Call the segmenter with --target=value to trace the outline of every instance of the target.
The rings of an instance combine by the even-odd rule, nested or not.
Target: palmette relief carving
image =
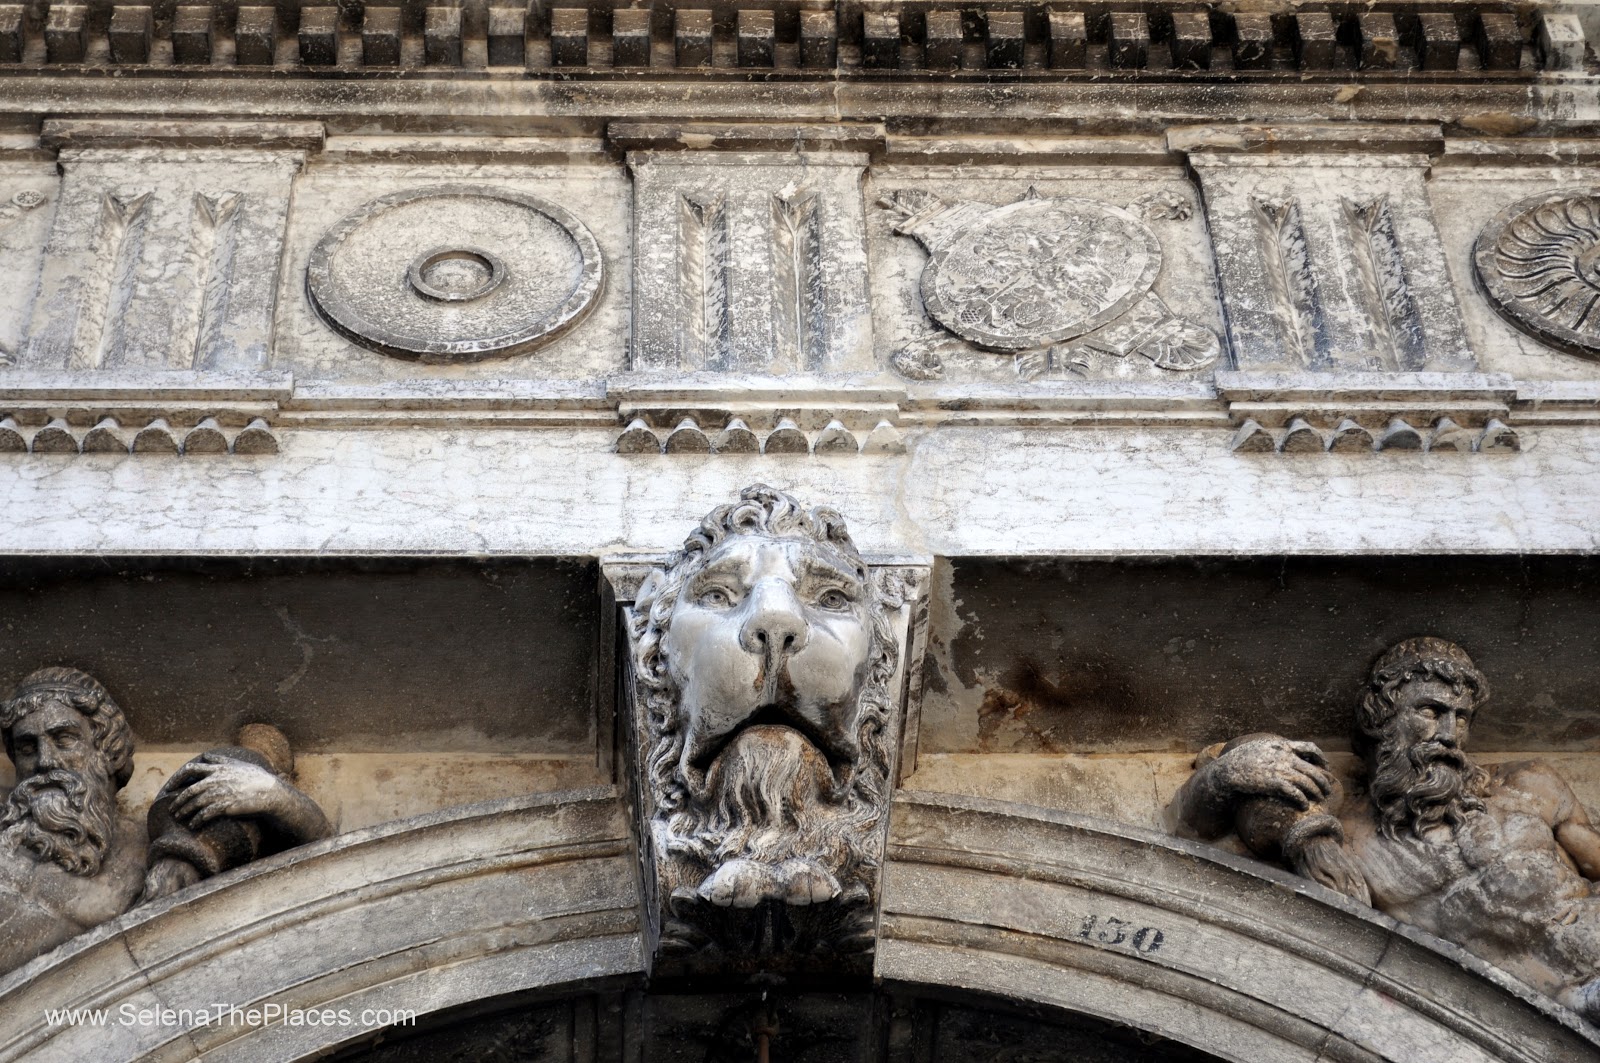
[[[1586,357],[1600,358],[1600,192],[1587,189],[1567,189],[1525,199],[1508,207],[1487,225],[1476,242],[1474,258],[1478,279],[1496,310],[1514,326],[1557,348]]]
[[[678,284],[682,307],[681,349],[686,356],[708,369],[726,369],[730,363],[731,309],[730,275],[731,263],[726,200],[720,197],[710,198],[686,196],[680,197],[678,214],[679,234]]]
[[[198,279],[188,306],[183,309],[187,327],[178,331],[179,342],[185,344],[174,363],[188,362],[195,369],[208,369],[207,360],[225,348],[226,309],[237,259],[240,217],[245,198],[240,192],[230,192],[214,195],[196,192],[193,202],[193,230],[189,252],[188,272]]]
[[[800,365],[814,371],[820,368],[826,348],[826,293],[822,267],[821,232],[818,192],[801,190],[773,194],[772,198],[774,339],[780,355],[787,364]]]
[[[893,618],[915,592],[889,571],[874,574],[861,559],[838,512],[806,508],[787,494],[759,485],[706,516],[680,553],[641,586],[630,620],[640,769],[660,925],[659,952],[722,968],[793,967],[819,958],[842,962],[869,952],[899,711],[891,685],[899,660]]]
[[[72,937],[123,913],[144,894],[153,899],[265,853],[328,835],[330,827],[314,804],[254,754],[240,748],[205,755],[181,769],[162,791],[149,822],[161,828],[147,877],[146,826],[118,808],[117,794],[133,775],[134,739],[124,715],[104,686],[87,674],[71,668],[46,668],[30,674],[0,707],[0,731],[17,776],[0,818],[0,973],[15,968]],[[186,834],[193,843],[182,847],[174,839]]]
[[[89,300],[77,323],[78,331],[68,365],[73,369],[96,369],[114,366],[127,347],[124,331],[129,307],[134,297],[138,267],[143,258],[152,191],[129,196],[107,194],[102,197],[97,240],[97,254],[84,284]]]
[[[1356,247],[1354,261],[1374,330],[1375,349],[1372,368],[1393,371],[1420,371],[1426,364],[1423,324],[1410,287],[1394,224],[1393,213],[1386,195],[1362,201],[1341,198],[1341,208]]]
[[[12,194],[10,198],[0,203],[0,235],[4,234],[19,222],[45,204],[48,198],[44,193],[35,189],[22,189]],[[16,344],[9,336],[4,342],[0,342],[0,368],[10,367],[16,364]]]
[[[1258,225],[1266,279],[1283,346],[1306,368],[1322,367],[1328,360],[1328,339],[1315,275],[1313,271],[1299,204],[1293,197],[1278,199],[1258,196],[1251,199]]]
[[[1566,782],[1547,763],[1532,761],[1483,766],[1469,758],[1464,748],[1474,715],[1489,696],[1488,682],[1461,647],[1433,637],[1399,642],[1375,662],[1358,713],[1357,747],[1366,763],[1366,791],[1346,798],[1318,747],[1265,734],[1245,736],[1203,756],[1174,802],[1179,818],[1205,838],[1217,838],[1232,830],[1261,858],[1286,861],[1300,873],[1466,948],[1594,1020],[1600,1020],[1600,900],[1593,883],[1600,878],[1600,835]]]
[[[1032,188],[1022,200],[1001,206],[974,202],[949,203],[926,191],[904,190],[887,195],[880,203],[898,216],[894,231],[917,239],[931,255],[921,278],[921,299],[928,315],[946,330],[981,349],[1015,354],[1020,376],[1030,378],[1055,370],[1071,372],[1098,356],[1122,359],[1138,354],[1162,370],[1187,371],[1211,365],[1220,355],[1220,343],[1213,330],[1173,315],[1153,288],[1162,266],[1161,243],[1145,221],[1133,211],[1088,199],[1041,197]],[[937,379],[940,374],[935,349],[926,344],[899,352],[891,361],[896,370],[914,379]],[[1182,197],[1169,192],[1141,197],[1134,209],[1150,218],[1182,219],[1191,209]]]

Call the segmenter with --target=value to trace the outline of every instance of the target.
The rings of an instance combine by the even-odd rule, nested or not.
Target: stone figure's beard
[[[1487,773],[1457,748],[1430,741],[1407,747],[1388,741],[1379,746],[1369,789],[1378,810],[1380,830],[1391,839],[1405,832],[1420,837],[1427,829],[1442,824],[1458,827],[1470,812],[1483,810],[1481,793],[1487,781]]]
[[[706,815],[697,839],[701,857],[714,865],[741,858],[775,865],[793,857],[806,857],[836,871],[845,860],[847,847],[840,821],[848,808],[848,786],[839,786],[826,756],[796,730],[782,725],[762,724],[748,727],[736,735],[720,753],[706,774]]]
[[[115,794],[109,780],[97,774],[86,775],[63,769],[55,769],[22,779],[9,796],[0,819],[0,838],[25,850],[38,859],[51,861],[71,874],[92,878],[100,871],[114,830]]]

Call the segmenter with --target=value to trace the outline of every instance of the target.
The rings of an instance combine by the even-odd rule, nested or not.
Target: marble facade
[[[1180,795],[1213,744],[1265,732],[1316,745],[1318,801],[1364,801],[1367,766],[1351,740],[1369,667],[1388,646],[1425,635],[1456,643],[1496,685],[1471,753],[1487,769],[1541,759],[1583,807],[1600,808],[1596,640],[1600,601],[1600,83],[1584,4],[1309,6],[739,3],[712,7],[0,4],[0,603],[0,695],[42,667],[80,668],[111,691],[138,742],[119,808],[134,819],[249,725],[276,727],[293,751],[293,792],[327,818],[106,910],[0,979],[0,1060],[490,1058],[769,1058],[1020,1059],[1573,1061],[1600,1057],[1579,972],[1549,973],[1313,874],[1226,815],[1198,832]],[[196,1023],[196,1007],[212,1004],[413,1010],[422,1026]],[[90,1027],[46,1019],[51,1008],[189,1008],[185,1022]]]

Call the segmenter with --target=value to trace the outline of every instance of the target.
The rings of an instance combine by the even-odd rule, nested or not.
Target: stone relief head
[[[883,602],[838,513],[826,508],[807,509],[788,494],[760,485],[742,491],[739,501],[713,510],[665,567],[652,574],[638,594],[634,615],[634,663],[646,711],[643,764],[654,805],[654,826],[666,892],[723,907],[748,908],[769,900],[797,906],[867,895],[876,865],[873,841],[882,813],[891,759],[889,682],[898,658]]]
[[[133,735],[120,709],[98,680],[74,668],[46,668],[27,676],[8,701],[0,704],[0,730],[18,778],[0,817],[0,838],[75,875],[97,875],[113,838],[117,793],[132,777]]]
[[[1404,640],[1387,650],[1374,664],[1356,716],[1370,769],[1369,786],[1383,833],[1391,838],[1406,832],[1418,835],[1437,824],[1459,825],[1468,813],[1483,808],[1481,795],[1488,781],[1487,773],[1468,758],[1464,748],[1473,714],[1489,697],[1488,682],[1461,647],[1441,639],[1427,637]]]

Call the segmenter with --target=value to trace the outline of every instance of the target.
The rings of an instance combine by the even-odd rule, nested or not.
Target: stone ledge
[[[596,380],[413,380],[367,385],[295,380],[288,371],[236,374],[181,371],[50,373],[16,370],[0,374],[0,416],[11,433],[41,430],[59,418],[76,435],[110,417],[126,425],[163,420],[187,430],[207,417],[237,429],[258,418],[274,427],[365,430],[417,425],[462,428],[541,428],[614,427],[642,434],[628,452],[766,452],[765,444],[746,445],[780,429],[795,432],[794,447],[784,442],[773,453],[828,453],[838,449],[829,433],[843,434],[863,453],[899,453],[907,429],[982,427],[1104,427],[1239,428],[1249,423],[1280,433],[1298,420],[1327,431],[1349,421],[1374,437],[1397,419],[1434,431],[1442,420],[1481,435],[1487,427],[1600,424],[1600,382],[1518,381],[1506,374],[1438,373],[1264,373],[1218,371],[1213,381],[1038,383],[1022,387],[975,383],[957,385],[904,383],[887,374],[823,377],[703,373],[682,374],[624,373]],[[713,437],[733,431],[741,439],[716,442]],[[8,445],[0,432],[0,451],[29,449]],[[678,431],[686,433],[675,447],[667,442]]]
[[[79,373],[9,369],[0,371],[0,405],[16,401],[41,402],[92,402],[157,404],[166,401],[284,401],[296,392],[292,373],[282,370],[268,370],[246,374],[188,370],[152,371],[97,370]]]
[[[318,122],[189,121],[176,122],[76,119],[49,119],[44,122],[40,139],[41,145],[55,150],[76,149],[181,146],[187,148],[242,147],[260,150],[320,151],[324,144],[324,127]]]
[[[1217,395],[1227,406],[1231,420],[1240,426],[1250,419],[1271,427],[1287,425],[1295,417],[1334,424],[1345,418],[1377,427],[1395,418],[1429,420],[1449,417],[1459,424],[1481,428],[1493,418],[1506,418],[1517,395],[1516,384],[1508,374],[1438,373],[1259,373],[1223,371],[1216,375]]]
[[[498,136],[510,127],[520,132],[570,129],[568,119],[660,115],[664,95],[682,94],[688,81],[649,74],[566,75],[559,89],[544,79],[480,70],[420,71],[342,79],[323,72],[308,80],[274,70],[233,69],[216,78],[176,77],[137,67],[116,78],[98,70],[11,79],[0,103],[0,115],[144,118],[153,113],[202,119],[260,113],[325,121],[338,131],[362,128],[372,118],[448,117],[453,131]],[[869,79],[703,78],[694,82],[693,116],[701,120],[770,122],[777,113],[794,122],[869,121],[940,114],[943,128],[962,131],[977,120],[991,134],[1070,136],[1085,127],[1138,132],[1165,123],[1189,124],[1222,121],[1293,122],[1326,108],[1331,95],[1349,87],[1347,78],[1336,74],[1274,79],[1193,80],[1146,77],[1138,84],[1138,114],[1129,113],[1131,86],[1121,74],[1085,78],[1044,77],[1015,82],[885,81]],[[1594,80],[1573,80],[1554,93],[1530,79],[1463,83],[1422,79],[1404,81],[1406,116],[1422,121],[1493,120],[1497,128],[1553,134],[1569,128],[1572,115],[1600,110],[1600,89]],[[1394,116],[1393,94],[1361,91],[1344,106],[1354,120],[1380,121]]]
[[[1398,124],[1305,122],[1270,126],[1245,124],[1189,126],[1170,129],[1165,136],[1169,150],[1186,154],[1239,152],[1326,153],[1377,152],[1386,154],[1405,153],[1435,154],[1442,150],[1446,144],[1442,127],[1436,124]]]

